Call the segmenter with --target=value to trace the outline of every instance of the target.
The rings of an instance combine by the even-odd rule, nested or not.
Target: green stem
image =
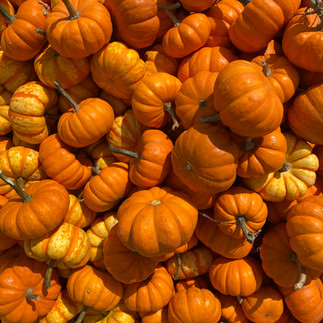
[[[45,284],[45,288],[48,290],[51,286],[51,282],[50,282],[54,268],[56,260],[54,259],[50,259],[47,270],[46,271],[44,282]]]
[[[88,307],[89,306],[84,305],[82,311],[80,312],[78,317],[75,323],[81,323],[83,320],[86,314]]]
[[[246,220],[244,216],[238,216],[236,221],[237,225],[239,225],[243,232],[246,237],[247,241],[252,244],[254,242],[255,238],[255,237],[254,233],[253,233],[247,229],[246,224]]]
[[[60,93],[70,104],[73,108],[73,112],[75,112],[80,108],[79,106],[73,99],[62,87],[58,81],[55,81],[53,82],[56,87]]]
[[[47,36],[44,30],[37,28],[35,28],[35,32],[43,36],[43,37],[47,39]]]
[[[139,160],[141,155],[140,153],[133,152],[125,149],[113,147],[113,145],[109,145],[109,150],[112,152],[124,155],[133,158],[137,158],[135,159]]]
[[[69,13],[69,20],[71,20],[76,19],[80,17],[80,13],[76,11],[72,5],[71,4],[69,0],[62,0],[62,1],[65,5]]]
[[[178,27],[180,24],[181,23],[177,18],[170,10],[171,9],[166,9],[166,12],[167,14],[173,22],[174,23],[174,27]]]
[[[290,165],[286,162],[285,162],[281,169],[278,170],[279,173],[282,173],[288,171],[290,169]]]
[[[0,169],[0,178],[7,184],[13,188],[20,197],[21,198],[23,203],[29,202],[32,198],[32,196],[31,194],[27,194],[23,188],[19,186],[17,182],[9,178],[5,175],[4,175],[2,171]]]
[[[41,300],[40,299],[40,296],[34,294],[33,288],[27,288],[25,292],[25,296],[27,300],[33,300],[33,299],[37,301]]]
[[[9,24],[12,24],[16,18],[15,16],[10,14],[10,13],[6,11],[2,5],[0,5],[0,13],[5,19]]]

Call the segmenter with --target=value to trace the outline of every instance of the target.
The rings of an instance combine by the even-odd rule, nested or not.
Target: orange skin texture
[[[297,10],[300,6],[301,0],[290,1],[282,0],[257,0],[248,4],[243,11],[232,24],[229,30],[229,36],[232,43],[239,49],[244,52],[255,52],[265,47],[268,43],[288,21],[290,18]]]
[[[13,264],[13,266],[8,267],[0,274],[0,314],[1,318],[6,319],[11,322],[32,323],[37,321],[41,317],[45,316],[52,308],[61,290],[61,286],[59,282],[59,275],[55,268],[50,281],[51,287],[47,291],[44,287],[44,279],[47,268],[46,264],[27,257],[22,257]],[[38,300],[27,300],[25,293],[28,288],[33,288],[33,295],[37,295],[41,298]]]
[[[8,113],[9,109],[9,105],[7,104],[0,105],[0,135],[4,135],[8,134],[12,131],[11,126],[9,119]]]
[[[40,144],[44,139],[48,137],[50,130],[46,121],[45,113],[56,115],[58,111],[57,106],[56,107],[58,97],[55,90],[45,86],[40,82],[32,81],[26,83],[18,88],[14,93],[11,98],[9,106],[9,117],[14,134],[21,140],[31,144]]]
[[[236,177],[237,160],[240,152],[238,147],[232,139],[230,134],[222,125],[214,125],[207,123],[192,126],[178,137],[175,143],[171,156],[173,170],[182,182],[191,190],[200,193],[214,194],[227,189],[232,185]]]
[[[15,20],[2,32],[1,39],[1,47],[5,54],[11,58],[18,61],[27,61],[33,58],[42,48],[46,42],[46,38],[35,31],[36,28],[44,30],[46,17],[44,14],[43,10],[47,12],[39,2],[34,0],[28,0],[21,4],[15,15]]]
[[[42,165],[47,175],[63,185],[68,189],[73,190],[80,188],[87,183],[91,175],[91,171],[90,168],[92,165],[89,160],[86,164],[76,158],[72,151],[72,148],[65,144],[57,134],[52,134],[43,141],[39,149],[39,157]]]
[[[60,2],[52,8],[51,13],[46,17],[45,30],[48,41],[56,51],[64,57],[75,58],[83,58],[95,53],[108,43],[112,34],[112,26],[111,17],[109,12],[104,5],[95,0],[69,0],[72,6],[78,14],[78,17],[74,19],[69,19],[70,15],[64,3]]]
[[[16,244],[17,240],[10,238],[2,232],[0,230],[0,254],[5,250],[6,250],[12,247]],[[2,207],[8,200],[8,199],[1,195],[0,194],[0,211]],[[1,271],[1,266],[0,268],[0,273]],[[1,259],[0,262],[2,263]]]
[[[97,269],[89,265],[86,265],[74,271],[68,278],[66,287],[69,295],[73,300],[96,310],[103,311],[108,311],[114,308],[121,300],[123,293],[123,289],[122,284],[112,277],[111,274],[106,271]]]
[[[69,111],[64,113],[60,118],[57,125],[57,132],[61,139],[68,145],[72,147],[79,148],[87,146],[97,141],[109,132],[112,126],[114,118],[114,112],[110,104],[102,99],[98,98],[89,98],[80,102],[76,111]]]
[[[235,60],[226,65],[220,72],[216,80],[214,88],[214,103],[215,109],[219,114],[221,120],[225,126],[229,127],[232,132],[239,135],[247,137],[259,137],[267,134],[279,127],[282,121],[284,110],[283,105],[275,90],[264,74],[253,63],[243,60]]]
[[[157,14],[157,6],[155,0],[142,1],[136,0],[114,0],[110,1],[106,1],[105,5],[109,10],[113,18],[115,26],[115,30],[120,40],[135,49],[143,48],[152,45],[155,40],[160,24]]]
[[[90,71],[90,64],[88,58],[73,59],[75,58],[67,58],[60,55],[54,50],[49,43],[48,46],[37,55],[34,60],[34,65],[35,71],[38,77],[43,84],[52,88],[57,89],[53,82],[57,80],[64,89],[69,88],[75,86],[81,82],[89,75]]]
[[[126,45],[120,42],[115,41],[109,43],[91,57],[90,66],[93,79],[97,85],[106,92],[120,99],[131,99],[134,91],[139,82],[143,79],[146,73],[146,67],[144,62],[140,57],[137,51],[127,47]]]
[[[13,6],[9,0],[1,0],[0,3],[3,8],[10,14],[13,15],[15,14],[15,10]],[[8,22],[1,14],[0,19],[0,38],[3,31],[8,25]]]
[[[204,46],[211,32],[211,26],[208,18],[205,14],[201,13],[194,13],[187,16],[181,21],[179,25],[175,25],[167,31],[163,37],[162,41],[162,45],[165,52],[168,56],[176,58],[182,58],[190,54],[195,51]]]
[[[194,233],[198,217],[197,210],[190,202],[186,194],[173,190],[167,187],[161,188],[156,186],[147,190],[143,190],[135,192],[122,203],[119,208],[117,213],[118,225],[118,234],[121,241],[130,249],[144,256],[151,257],[160,256],[172,252],[189,241]]]
[[[296,319],[304,322],[308,322],[319,323],[323,318],[323,285],[321,280],[317,278],[318,279],[312,279],[310,283],[304,286],[300,290],[294,291],[296,290],[292,287],[287,288],[279,287],[280,292],[284,296],[284,300],[291,313]]]
[[[223,319],[233,322],[242,323],[248,323],[250,322],[245,316],[241,307],[241,306],[238,301],[237,298],[229,295],[225,295],[220,293],[217,293],[216,295],[220,301],[221,305],[221,315]]]
[[[19,240],[29,239],[41,236],[54,229],[62,221],[68,210],[69,200],[69,195],[64,186],[53,180],[49,179],[45,179],[31,185],[25,189],[25,193],[33,195],[30,201],[23,203],[21,198],[15,197],[10,198],[6,204],[2,208],[0,214],[0,230],[10,237]]]
[[[168,313],[167,315],[168,310],[167,306],[166,306],[161,309],[155,312],[149,313],[140,313],[141,321],[143,323],[169,323],[168,318]]]
[[[92,210],[96,212],[104,212],[109,210],[115,206],[122,198],[126,196],[130,189],[132,184],[129,178],[129,174],[128,165],[123,162],[114,162],[100,171],[99,175],[94,176],[91,180],[87,182],[84,188],[83,194],[83,198],[86,205]],[[115,185],[116,182],[119,185]]]
[[[114,278],[121,282],[125,284],[131,284],[143,281],[149,277],[154,271],[158,263],[158,261],[151,258],[145,257],[128,249],[120,240],[117,233],[117,228],[115,225],[110,231],[108,235],[104,240],[103,247],[103,260],[106,270],[111,273]]]
[[[214,4],[215,0],[202,0],[198,2],[197,2],[190,0],[182,0],[181,3],[184,9],[188,11],[201,12],[206,10]]]
[[[171,300],[168,306],[168,316],[169,322],[175,323],[179,323],[183,322],[192,323],[200,321],[205,323],[218,322],[221,316],[221,305],[219,300],[210,290],[206,289],[201,289],[196,287],[192,287],[187,289],[183,289],[177,292]]]
[[[122,299],[127,308],[132,311],[145,312],[154,312],[159,310],[168,304],[174,293],[174,286],[172,278],[165,268],[161,265],[157,266],[154,271],[154,272],[147,280],[140,282],[126,285],[124,289],[124,293]]]

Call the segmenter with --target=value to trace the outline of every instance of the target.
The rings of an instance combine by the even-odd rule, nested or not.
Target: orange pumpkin
[[[229,322],[249,323],[250,322],[246,317],[244,314],[240,304],[237,298],[229,295],[224,295],[220,293],[217,293],[216,295],[220,301],[221,305],[221,317]]]

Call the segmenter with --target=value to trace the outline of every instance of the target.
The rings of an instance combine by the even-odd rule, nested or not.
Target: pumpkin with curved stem
[[[246,317],[244,314],[240,304],[237,298],[229,295],[225,295],[221,293],[217,293],[216,295],[220,301],[221,305],[221,317],[229,322],[233,322],[248,323],[250,322]]]
[[[42,48],[46,41],[46,39],[43,34],[37,33],[36,29],[44,30],[45,26],[46,16],[49,12],[49,8],[34,0],[29,0],[20,5],[14,17],[4,10],[2,6],[0,12],[8,20],[9,24],[7,28],[2,32],[1,39],[1,47],[5,54],[11,58],[18,61],[27,61],[32,59]]]
[[[230,49],[224,47],[218,46],[213,47],[203,47],[198,50],[192,54],[183,59],[180,64],[178,69],[177,76],[183,83],[187,78],[192,77],[199,71],[209,71],[213,73],[218,73],[227,65],[238,58],[234,52]]]
[[[244,178],[255,177],[262,177],[270,173],[279,169],[284,165],[287,148],[287,143],[285,138],[281,131],[280,126],[278,128],[266,135],[259,137],[249,137],[233,136],[233,139],[243,148],[238,162],[237,175]]]
[[[226,295],[237,296],[249,296],[260,288],[263,282],[263,271],[260,264],[253,258],[249,256],[239,259],[230,259],[220,256],[213,261],[209,270],[209,276],[213,287],[221,293]]]
[[[232,132],[239,135],[247,137],[259,137],[267,134],[279,127],[282,121],[284,109],[283,105],[274,88],[263,73],[253,63],[239,59],[231,62],[221,70],[215,82],[214,91],[214,102],[215,110],[219,113],[220,119],[225,126],[229,127]]]
[[[160,187],[156,186],[147,190],[143,190],[135,192],[123,202],[118,209],[117,213],[118,225],[117,227],[120,240],[130,249],[144,256],[151,257],[160,256],[173,251],[188,242],[194,233],[198,217],[197,210],[191,203],[187,195],[181,192],[175,191],[167,187]],[[167,217],[168,221],[164,221],[165,217]],[[167,240],[164,239],[166,234]]]
[[[133,0],[113,0],[111,1],[106,1],[105,4],[112,16],[117,34],[119,39],[134,49],[144,48],[152,45],[155,40],[160,24],[157,15],[157,6],[156,1],[150,0],[143,1]]]
[[[149,188],[160,184],[163,182],[171,168],[171,153],[173,148],[173,144],[170,138],[165,133],[158,129],[148,129],[143,132],[138,141],[134,152],[110,146],[110,150],[115,153],[123,154],[132,157],[129,164],[129,175],[131,182],[141,188]]]
[[[78,84],[84,80],[89,75],[90,71],[90,64],[88,58],[82,58],[78,59],[70,58],[65,57],[57,53],[49,43],[34,59],[34,68],[37,75],[41,82],[47,86],[56,89],[53,81],[58,81],[64,89],[69,88]]]
[[[57,115],[58,110],[56,105],[58,97],[55,90],[44,85],[40,82],[36,81],[31,81],[20,86],[12,95],[9,106],[9,117],[14,134],[20,139],[32,144],[39,144],[49,135],[50,131],[46,116],[51,115]]]
[[[2,207],[0,214],[0,230],[10,237],[18,240],[22,240],[34,238],[44,235],[59,225],[62,221],[68,210],[69,200],[69,195],[64,186],[53,180],[45,179],[31,185],[24,190],[16,183],[4,176],[1,170],[0,178],[5,181],[14,188],[21,198],[13,197]]]
[[[245,178],[244,183],[248,188],[257,192],[267,201],[279,202],[285,200],[294,200],[306,194],[308,187],[314,185],[316,178],[316,171],[319,166],[318,157],[312,153],[312,148],[307,142],[291,133],[284,133],[287,144],[287,149],[285,162],[282,168],[263,177],[257,178]]]
[[[39,148],[39,157],[42,165],[47,175],[67,188],[71,190],[80,188],[86,184],[92,174],[90,168],[92,165],[90,160],[79,160],[76,155],[72,152],[72,148],[64,143],[57,133],[55,133],[46,138],[41,144]]]
[[[135,115],[134,109],[128,109],[123,115],[117,116],[114,120],[111,128],[109,132],[107,133],[106,138],[108,145],[112,145],[113,147],[118,148],[129,150],[134,150],[136,146],[139,139],[143,133],[148,127],[139,122]],[[123,162],[130,163],[131,157],[111,152],[118,160]]]
[[[204,124],[198,124],[191,127],[180,135],[175,142],[174,147],[172,151],[171,158],[173,170],[180,180],[192,191],[201,193],[214,194],[228,189],[235,181],[236,175],[237,160],[241,151],[232,139],[230,132],[226,128],[221,125],[214,125],[207,123]],[[208,155],[208,158],[203,157]]]
[[[267,1],[257,0],[249,3],[229,28],[229,36],[232,43],[240,50],[244,52],[256,52],[265,47],[268,43],[280,30],[289,20],[292,15],[295,14],[300,5],[301,0],[290,1],[280,0],[271,0]]]
[[[314,278],[319,277],[321,271],[314,270],[308,267],[306,267],[301,263],[293,250],[292,250],[286,228],[286,223],[281,223],[274,226],[264,233],[260,249],[260,257],[262,261],[262,266],[266,275],[273,279],[276,284],[283,287],[294,287],[294,289],[300,289]]]
[[[45,30],[48,41],[55,50],[62,56],[72,58],[83,58],[95,53],[110,41],[112,33],[112,26],[111,17],[109,12],[104,5],[95,0],[84,1],[74,0],[63,0],[53,7],[51,13],[46,17]]]
[[[214,322],[218,322],[221,316],[221,305],[219,300],[210,290],[206,289],[201,289],[196,287],[192,287],[187,289],[188,290],[183,289],[177,292],[171,300],[168,306],[168,318],[169,322],[175,323],[179,323],[183,322],[190,323],[199,322],[197,321],[208,323]]]
[[[174,22],[174,27],[170,28],[164,35],[162,41],[162,45],[165,52],[168,56],[176,58],[182,58],[194,52],[200,48],[204,46],[210,34],[211,30],[211,26],[208,18],[205,14],[201,13],[193,13],[187,16],[180,22],[170,11],[166,11]]]
[[[1,2],[0,0],[0,4],[6,12],[7,12],[11,15],[14,15],[15,13],[15,9],[9,0],[2,0]],[[0,15],[0,38],[3,31],[8,25],[8,21],[4,17]]]
[[[155,269],[151,276],[144,281],[131,284],[127,284],[124,289],[124,293],[122,299],[127,308],[132,311],[136,311],[144,313],[157,311],[168,304],[174,293],[174,286],[172,278],[163,265],[158,265]]]
[[[131,101],[132,108],[138,121],[149,127],[160,128],[172,120],[173,122],[173,129],[179,127],[179,125],[174,111],[173,102],[182,85],[178,78],[170,74],[162,72],[158,72],[151,75],[147,75],[137,86],[134,91]]]
[[[0,275],[0,316],[2,319],[6,319],[10,322],[24,322],[29,323],[36,322],[40,318],[46,315],[54,305],[57,298],[61,290],[58,272],[54,270],[51,280],[51,287],[47,290],[43,288],[45,272],[46,272],[47,265],[27,257],[22,257],[13,264],[2,271]]]
[[[137,51],[128,47],[121,42],[115,41],[116,42],[111,42],[106,45],[100,50],[95,53],[91,58],[90,65],[92,76],[95,83],[106,92],[120,99],[131,99],[135,88],[144,77],[146,73],[146,69],[144,61],[140,57]]]
[[[141,255],[128,249],[120,240],[117,233],[117,225],[112,227],[108,235],[104,240],[103,247],[103,260],[106,270],[117,280],[125,284],[132,284],[146,280],[154,271],[159,261]]]
[[[96,212],[104,212],[109,210],[113,208],[122,198],[126,196],[130,189],[132,185],[129,176],[128,164],[121,162],[115,162],[102,169],[97,175],[92,177],[86,184],[83,191],[83,198],[86,205],[92,210]],[[118,185],[114,185],[117,181]]]
[[[285,56],[282,56],[275,54],[266,55],[258,56],[251,60],[251,62],[256,64],[261,69],[264,74],[273,85],[280,99],[284,103],[291,99],[299,85],[299,74],[295,67],[289,61]]]

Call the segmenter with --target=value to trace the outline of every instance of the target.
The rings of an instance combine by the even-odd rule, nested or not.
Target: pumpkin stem
[[[290,259],[293,263],[297,264],[300,274],[299,281],[294,285],[294,289],[297,290],[301,289],[304,285],[306,281],[307,276],[306,275],[306,269],[299,261],[295,252],[292,252],[290,255]]]
[[[50,259],[47,270],[46,271],[44,282],[45,284],[45,288],[48,290],[51,286],[51,282],[50,282],[52,275],[54,267],[56,260],[54,259]]]
[[[89,306],[84,305],[82,311],[80,312],[78,317],[76,321],[74,322],[77,323],[81,323],[83,320],[86,314],[88,307]]]
[[[290,169],[290,165],[286,162],[285,162],[281,169],[278,170],[279,173],[285,172],[289,170]]]
[[[76,112],[80,107],[73,99],[62,87],[59,83],[58,81],[53,81],[54,84],[60,93],[70,104],[73,108],[73,112]]]
[[[45,31],[39,28],[35,28],[35,32],[38,34],[42,35],[43,37],[47,39],[47,35],[46,35]]]
[[[67,19],[71,20],[76,19],[80,17],[80,13],[76,11],[72,5],[71,4],[69,0],[62,0],[62,1],[66,7],[69,13],[69,18]]]
[[[172,103],[170,102],[166,102],[164,105],[164,111],[168,112],[170,115],[172,119],[173,123],[172,130],[174,130],[179,127],[179,123],[176,115],[172,106]]]
[[[25,292],[25,296],[27,300],[33,300],[33,299],[37,301],[41,300],[40,299],[40,296],[34,294],[33,288],[27,288]]]
[[[160,9],[166,9],[173,10],[177,9],[181,7],[181,3],[179,2],[175,2],[177,3],[169,4],[157,4],[157,8]]]
[[[224,222],[218,221],[214,219],[206,214],[200,211],[199,210],[198,214],[204,217],[217,224],[226,225],[233,225],[238,223],[234,222],[236,223],[230,222]]]
[[[239,295],[237,295],[237,299],[239,304],[241,304],[243,302],[243,298]]]
[[[32,195],[25,192],[24,188],[23,188],[15,181],[9,178],[5,175],[4,175],[2,171],[0,169],[0,178],[7,184],[13,188],[20,197],[21,198],[23,203],[29,202],[32,198]]]
[[[12,24],[14,21],[16,17],[15,16],[10,14],[10,13],[6,11],[2,5],[0,5],[0,13],[5,19],[9,24]]]
[[[125,149],[114,147],[114,146],[110,144],[109,146],[109,150],[112,152],[121,154],[129,157],[136,158],[138,161],[140,158],[141,154],[139,153],[133,152]]]
[[[178,27],[180,24],[181,23],[177,18],[170,10],[171,9],[166,9],[166,12],[167,14],[173,22],[174,23],[174,27]]]
[[[270,68],[265,60],[262,60],[261,63],[263,68],[263,72],[266,77],[269,77],[272,73],[271,69]]]
[[[199,123],[209,123],[216,122],[220,120],[220,116],[221,115],[217,114],[212,116],[201,118],[199,119]]]
[[[255,142],[254,142],[252,137],[248,137],[244,139],[243,146],[244,151],[248,152],[249,151],[253,150],[255,147],[256,146]]]
[[[182,267],[181,255],[178,253],[176,253],[177,261],[177,270],[176,274],[173,278],[174,280],[178,280],[180,279],[180,275]]]
[[[101,174],[100,173],[100,165],[98,164],[95,166],[91,167],[91,170],[97,175]]]
[[[248,230],[246,226],[246,220],[244,216],[238,216],[236,220],[236,224],[239,225],[243,232],[246,237],[247,241],[252,244],[254,242],[255,238],[255,237],[254,233]]]

